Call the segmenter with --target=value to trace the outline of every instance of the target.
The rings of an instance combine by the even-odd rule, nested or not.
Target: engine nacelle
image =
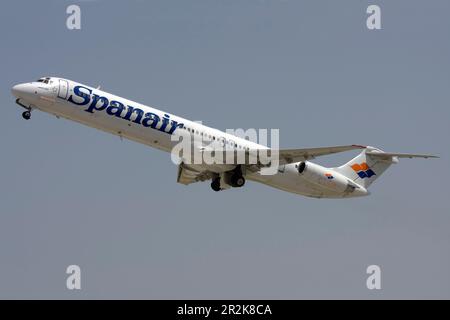
[[[305,179],[310,182],[333,191],[339,193],[350,193],[355,191],[355,189],[361,189],[361,187],[352,182],[347,178],[341,174],[327,168],[314,163],[309,162],[305,161],[306,162],[300,162],[297,167],[299,174]],[[357,191],[363,191],[362,189]]]

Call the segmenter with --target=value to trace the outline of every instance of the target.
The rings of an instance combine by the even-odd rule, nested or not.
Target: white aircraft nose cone
[[[26,93],[27,89],[27,86],[24,84],[18,84],[14,86],[13,86],[11,90],[12,94],[16,97],[18,98],[25,93]]]

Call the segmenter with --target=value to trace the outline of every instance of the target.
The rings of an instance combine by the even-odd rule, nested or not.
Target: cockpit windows
[[[52,83],[52,81],[50,81],[50,77],[45,77],[47,78],[41,78],[37,80],[37,82],[41,82],[47,84]]]

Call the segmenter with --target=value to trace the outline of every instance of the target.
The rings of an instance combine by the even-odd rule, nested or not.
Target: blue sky
[[[450,298],[450,240],[448,146],[449,129],[450,45],[448,40],[450,3],[446,1],[287,1],[218,1],[7,1],[0,13],[0,31],[2,42],[0,145],[0,297],[5,298],[442,298]],[[117,94],[223,130],[230,128],[279,128],[281,148],[294,148],[349,144],[369,144],[393,152],[438,153],[440,160],[405,160],[393,167],[371,187],[371,197],[347,200],[317,200],[286,193],[253,182],[243,188],[214,194],[207,183],[185,186],[176,183],[176,168],[169,159],[171,155],[36,111],[29,122],[23,120],[10,92],[12,85],[46,75],[66,77]],[[82,290],[76,292],[65,289],[65,268],[72,263],[82,267]],[[77,2],[82,10],[82,30],[71,31],[66,28],[66,6]],[[382,9],[382,31],[369,31],[366,27],[366,7],[377,3]],[[366,268],[373,263],[382,268],[382,291],[369,291],[366,287]],[[351,153],[318,159],[321,164],[335,166],[355,155]]]

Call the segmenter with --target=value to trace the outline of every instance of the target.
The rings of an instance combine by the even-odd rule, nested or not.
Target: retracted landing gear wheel
[[[221,190],[220,183],[220,178],[216,178],[212,180],[211,184],[211,188],[215,191],[216,191],[216,192]]]
[[[28,120],[31,118],[31,112],[29,111],[24,111],[22,114],[23,119]]]

